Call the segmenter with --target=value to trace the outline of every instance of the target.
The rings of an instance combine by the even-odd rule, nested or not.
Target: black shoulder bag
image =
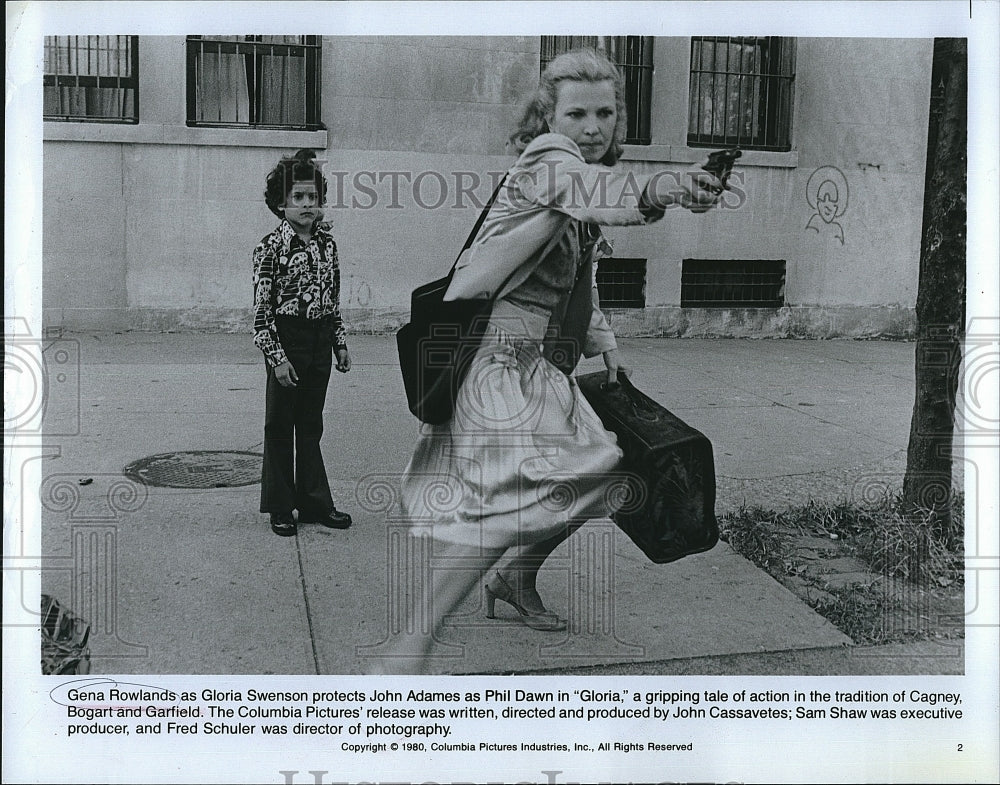
[[[503,184],[502,180],[479,217],[449,273],[444,277],[418,287],[412,291],[410,321],[397,331],[396,338],[400,366],[409,409],[418,419],[427,424],[443,424],[451,419],[458,392],[481,341],[492,310],[493,298],[487,298],[447,301],[443,299],[452,279],[459,257],[472,245]]]

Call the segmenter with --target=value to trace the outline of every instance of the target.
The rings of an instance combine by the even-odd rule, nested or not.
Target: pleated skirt
[[[617,484],[613,475],[623,456],[614,434],[607,432],[572,378],[565,375],[542,355],[542,339],[548,320],[503,301],[497,306],[458,395],[454,415],[447,424],[423,427],[401,483],[403,512],[413,526],[428,527],[436,539],[470,546],[505,548],[548,539],[569,523],[607,516],[614,512]]]

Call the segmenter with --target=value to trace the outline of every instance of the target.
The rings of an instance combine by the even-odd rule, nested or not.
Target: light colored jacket
[[[539,264],[557,245],[573,220],[602,225],[629,225],[646,224],[660,216],[647,216],[639,210],[640,200],[650,177],[615,171],[604,165],[586,163],[577,145],[569,138],[560,134],[549,133],[535,137],[511,169],[475,241],[459,258],[445,301],[486,297],[500,299],[524,283]],[[589,357],[617,347],[613,334],[598,306],[597,289],[593,287],[590,320],[582,314],[565,314],[564,324],[589,324],[586,335],[577,335],[584,355]],[[594,256],[588,261],[591,265],[608,246],[599,242]]]

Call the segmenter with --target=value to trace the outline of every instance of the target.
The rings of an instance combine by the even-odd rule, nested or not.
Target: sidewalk
[[[355,517],[348,532],[303,525],[297,538],[276,538],[257,509],[259,485],[192,490],[123,484],[122,467],[153,454],[204,450],[261,451],[264,371],[249,335],[127,333],[61,336],[58,343],[79,348],[79,401],[54,395],[46,413],[47,433],[71,433],[77,417],[79,435],[47,437],[42,468],[44,587],[95,625],[91,641],[94,673],[361,673],[366,656],[377,655],[393,618],[389,596],[398,589],[388,565],[401,557],[385,505],[417,435],[418,423],[407,411],[391,336],[351,336],[353,371],[331,379],[323,447],[337,505]],[[872,486],[900,484],[913,400],[913,344],[879,342],[622,339],[622,349],[637,386],[709,436],[715,446],[719,515],[744,503],[777,509],[808,501],[859,498]],[[571,633],[540,633],[515,622],[483,619],[480,597],[471,597],[453,624],[437,668],[442,673],[469,673],[616,668],[638,673],[691,672],[702,661],[707,673],[728,659],[770,653],[761,672],[784,672],[798,657],[805,672],[848,673],[847,637],[726,545],[668,565],[652,565],[608,520],[591,522],[556,553],[540,576],[540,590],[550,606],[571,618]],[[962,666],[953,649],[923,652],[928,673]],[[62,486],[79,495],[71,505],[56,491]],[[581,370],[602,367],[592,359]]]

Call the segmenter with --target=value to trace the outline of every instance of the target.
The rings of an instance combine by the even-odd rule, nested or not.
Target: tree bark
[[[950,512],[952,493],[952,450],[955,404],[962,352],[960,340],[964,334],[966,290],[967,70],[967,45],[965,39],[935,39],[934,44],[919,279],[916,308],[917,336],[915,355],[916,396],[912,416],[902,497],[906,508],[934,508],[939,514],[936,523],[937,533],[949,539],[955,536]]]

